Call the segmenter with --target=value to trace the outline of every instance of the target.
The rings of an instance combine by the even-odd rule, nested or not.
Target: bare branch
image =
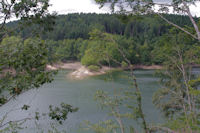
[[[33,120],[35,118],[25,118],[18,120],[14,121],[10,121],[5,123],[1,125],[0,124],[0,128],[2,128],[10,124],[11,123],[15,123],[26,122],[28,120]]]
[[[197,39],[199,38],[188,31],[181,27],[175,24],[168,20],[163,16],[159,13],[155,13],[158,15],[165,21],[169,24],[172,25],[177,28],[189,35],[195,39]]]
[[[194,22],[194,18],[193,18],[189,8],[185,2],[183,2],[186,9],[186,14],[187,12],[189,19],[190,17],[190,20],[192,23],[195,30],[197,34],[197,38],[200,42],[200,32],[198,27],[195,21]]]
[[[13,95],[11,95],[7,100],[6,98],[6,102],[4,104],[0,104],[0,107],[7,103],[11,100],[17,95],[15,94]]]

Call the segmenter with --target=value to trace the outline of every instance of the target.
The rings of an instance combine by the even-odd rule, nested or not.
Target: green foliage
[[[56,42],[46,42],[38,38],[39,34],[45,36],[44,32],[45,33],[52,29],[52,27],[55,23],[54,19],[56,14],[51,15],[48,11],[49,4],[49,0],[2,0],[0,3],[0,22],[1,20],[0,29],[0,57],[1,55],[0,64],[0,106],[1,106],[8,102],[17,95],[18,95],[25,91],[33,88],[37,88],[44,84],[52,81],[55,72],[47,71],[46,68],[47,63],[55,60],[54,51],[53,47],[46,47],[46,44],[53,44]],[[0,132],[9,132],[16,133],[23,129],[23,125],[26,121],[31,120],[37,121],[41,117],[39,112],[35,112],[35,117],[31,118],[26,118],[19,120],[7,122],[4,121],[9,113],[8,111],[4,117],[0,121]],[[60,123],[67,118],[68,112],[74,112],[78,110],[69,105],[61,104],[61,108],[52,109],[49,111],[61,111],[62,115],[59,122]],[[6,24],[6,22],[12,18],[16,18],[20,20],[19,21]],[[25,105],[20,109],[26,111],[31,107],[29,105]],[[53,128],[53,132],[58,132],[57,128]],[[16,35],[10,37],[8,35]],[[29,38],[30,35],[33,38]],[[22,39],[19,35],[23,37]],[[10,111],[15,111],[14,109]]]
[[[17,95],[26,90],[33,88],[37,88],[44,84],[52,81],[52,77],[53,73],[54,72],[46,71],[47,59],[47,50],[45,45],[43,41],[37,38],[31,39],[27,39],[23,41],[20,37],[16,37],[12,36],[13,37],[8,37],[4,38],[0,45],[0,57],[1,55],[0,72],[1,77],[0,82],[0,90],[3,91],[7,91],[12,95]],[[6,95],[6,97],[2,97],[4,102],[7,97]]]
[[[132,64],[144,64],[148,65],[155,64],[163,64],[165,69],[159,74],[163,88],[158,90],[153,97],[154,104],[164,113],[168,120],[163,126],[176,131],[183,129],[188,133],[190,130],[199,131],[199,114],[197,110],[199,109],[200,93],[198,89],[199,83],[199,78],[191,74],[191,64],[200,64],[199,52],[200,48],[197,42],[181,32],[168,25],[154,15],[130,16],[123,22],[117,19],[118,15],[72,14],[66,16],[58,16],[56,22],[57,23],[53,32],[49,32],[41,36],[45,39],[52,39],[44,41],[37,38],[23,39],[19,37],[7,37],[2,40],[0,47],[0,76],[2,76],[0,83],[0,91],[7,91],[11,95],[15,96],[26,90],[39,87],[43,84],[52,81],[51,77],[53,73],[45,70],[46,65],[55,61],[81,60],[81,63],[93,71],[97,71],[100,65],[118,66],[127,67]],[[131,81],[135,86],[130,90],[115,92],[113,96],[102,91],[98,91],[96,95],[96,100],[100,103],[101,107],[109,109],[112,116],[116,119],[118,123],[109,120],[104,122],[100,122],[96,124],[87,123],[87,127],[98,133],[102,133],[113,132],[120,129],[123,133],[124,128],[130,128],[124,126],[121,120],[127,118],[137,120],[146,131],[146,125],[141,106],[142,100],[141,93],[137,86],[136,80],[133,75]],[[50,118],[57,121],[61,124],[67,119],[68,113],[76,112],[78,108],[73,108],[71,105],[61,104],[61,108],[50,106],[50,113],[48,114]],[[186,16],[170,15],[162,14],[167,18],[193,32],[190,26],[189,21]],[[16,30],[16,34],[20,34],[24,38],[26,38],[26,34],[33,29],[38,28],[37,24],[26,29],[20,30]],[[4,104],[9,100],[7,96],[1,96],[0,101],[0,105]],[[131,111],[124,113],[120,112],[119,108],[126,108]],[[39,121],[40,115],[37,111],[34,118]],[[23,105],[22,110],[29,110],[29,105]],[[8,23],[9,28],[15,27],[15,23]],[[190,102],[195,108],[190,110]],[[131,125],[130,132],[134,132],[134,129]],[[96,1],[102,4],[107,1]],[[42,22],[35,19],[38,23]],[[18,128],[15,126],[11,125],[11,127]]]
[[[57,50],[56,49],[58,48],[59,44],[57,41],[49,40],[45,40],[45,44],[47,48],[47,52],[48,50],[47,55],[48,61],[49,63],[53,63],[57,61],[57,56],[56,52]]]
[[[2,105],[6,103],[7,102],[7,98],[6,100],[5,96],[1,96],[0,101],[0,105]]]
[[[121,63],[123,68],[129,67],[128,66],[128,65],[125,61],[121,61],[123,62]]]
[[[81,63],[86,66],[95,65],[99,65],[100,60],[101,62],[101,57],[98,51],[96,53],[96,49],[92,48],[87,50],[86,50],[84,55],[82,59],[81,58]]]
[[[122,56],[119,55],[119,45],[121,44],[125,45],[121,47],[126,47],[127,43],[127,40],[120,36],[110,34],[102,32],[96,29],[95,29],[91,32],[90,33],[90,42],[92,43],[89,43],[84,55],[81,61],[83,65],[109,65],[118,65],[121,63],[117,63],[122,61]]]
[[[58,107],[52,108],[54,107],[50,105],[49,107],[50,113],[49,111],[49,116],[52,120],[56,120],[57,121],[61,124],[63,123],[63,121],[67,119],[68,112],[69,113],[77,112],[78,110],[78,108],[74,108],[70,105],[62,103],[61,102],[61,106],[60,108]]]
[[[168,31],[168,28],[173,27],[168,25],[163,21],[163,20],[158,17],[154,15],[140,15],[142,16],[134,15],[126,15],[122,18],[121,19],[121,14],[112,14],[114,15],[106,14],[83,14],[73,13],[75,14],[61,15],[57,16],[54,21],[56,21],[54,26],[53,31],[49,32],[50,31],[46,30],[45,34],[41,34],[42,38],[45,40],[53,40],[55,41],[67,39],[76,39],[80,38],[85,39],[83,40],[89,39],[90,35],[89,34],[92,30],[97,29],[102,32],[104,32],[117,35],[124,35],[128,37],[134,37],[142,42],[147,39],[148,40],[153,40],[162,35]],[[43,27],[35,25],[21,29],[16,27],[16,26],[18,22],[9,22],[7,25],[8,28],[17,28],[17,30],[15,30],[17,35],[21,35],[22,37],[23,38],[27,36],[32,31],[39,28],[41,29],[42,31]],[[173,15],[163,14],[163,16],[175,23],[181,26],[185,26],[186,25],[191,27],[192,25],[188,17],[187,16]],[[51,24],[50,20],[46,19],[44,20],[48,21],[41,26],[46,26],[49,24]],[[126,23],[124,23],[122,19],[125,18],[128,17],[128,19]],[[198,21],[198,18],[194,19]]]
[[[91,53],[95,50],[101,51],[101,57],[104,56],[104,60],[110,62],[109,59],[114,61],[125,66],[127,62],[130,66],[133,61],[132,57],[139,60],[137,63],[150,64],[154,63],[159,64],[163,63],[165,70],[160,72],[161,81],[163,88],[158,90],[155,94],[153,98],[154,103],[165,115],[169,122],[162,126],[173,131],[178,131],[182,129],[187,132],[193,131],[197,132],[199,125],[199,115],[196,109],[199,108],[199,89],[198,91],[199,80],[194,78],[196,77],[191,74],[191,64],[199,64],[199,55],[197,51],[199,51],[199,47],[197,41],[192,39],[187,35],[174,28],[169,28],[166,34],[156,39],[149,39],[147,35],[151,35],[157,30],[156,26],[148,33],[142,37],[140,36],[140,32],[142,33],[143,29],[136,29],[141,26],[137,26],[133,28],[133,29],[138,39],[134,38],[131,40],[119,36],[106,33],[96,30],[90,33],[90,39],[99,43],[95,45],[95,49],[92,50]],[[110,111],[110,115],[114,116],[119,125],[118,128],[120,128],[122,133],[124,128],[121,119],[126,118],[135,119],[141,124],[146,133],[149,129],[145,120],[145,117],[142,110],[142,99],[140,90],[137,85],[136,79],[132,73],[132,82],[137,91],[128,91],[123,94],[118,93],[115,90],[114,96],[107,93],[103,91],[98,91],[95,97],[100,104],[102,108],[108,108]],[[126,108],[130,109],[131,111],[124,114],[120,113],[120,108]],[[126,107],[122,105],[127,102],[133,101],[133,104],[126,104]],[[121,56],[124,58],[117,57],[115,61],[115,52],[117,56]],[[87,54],[91,57],[96,54]],[[89,44],[87,48],[91,48]],[[86,53],[83,57],[87,57]],[[127,61],[129,58],[131,63]],[[160,131],[158,127],[156,131]],[[155,59],[151,60],[153,56]],[[128,33],[132,33],[129,30]],[[104,130],[101,127],[100,130]],[[102,62],[103,60],[96,63]],[[135,23],[139,25],[136,21]]]
[[[164,42],[165,40],[167,43],[167,37],[170,32],[171,27],[162,20],[154,15],[131,15],[120,17],[121,15],[113,14],[115,15],[103,14],[71,14],[67,15],[62,15],[57,17],[55,26],[53,31],[40,35],[46,40],[46,44],[48,49],[48,61],[51,63],[57,61],[61,61],[76,60],[80,61],[83,60],[83,64],[88,65],[99,65],[99,63],[104,65],[108,65],[108,55],[118,62],[122,62],[123,60],[118,51],[116,45],[125,52],[127,57],[131,62],[133,64],[143,64],[147,65],[156,64],[162,64],[166,58],[160,54],[160,48],[165,47]],[[186,30],[187,29],[191,29],[191,25],[190,21],[186,16],[172,15],[163,14],[164,17],[177,24],[181,26],[187,26]],[[27,28],[16,30],[16,35],[21,35],[24,39],[33,30],[37,29],[37,26],[31,26]],[[6,25],[11,29],[16,27],[17,22],[11,22]],[[119,63],[114,62],[110,61],[110,66],[119,66]],[[125,24],[123,21],[127,17],[129,18]],[[166,35],[166,39],[162,38]],[[94,61],[95,57],[98,61]]]
[[[97,72],[101,69],[100,68],[99,66],[91,65],[89,66],[88,67],[88,68],[90,71]]]
[[[192,73],[192,64],[199,64],[199,54],[195,51],[199,49],[198,44],[186,35],[176,30],[171,29],[171,35],[161,37],[161,44],[165,46],[159,48],[160,50],[158,56],[162,57],[164,61],[164,70],[158,73],[161,79],[161,83],[163,87],[156,92],[153,97],[153,102],[158,108],[162,110],[168,120],[165,126],[175,131],[182,131],[189,132],[193,131],[195,132],[199,132],[199,113],[195,112],[199,109],[199,92],[198,88],[199,84],[199,80],[198,75]]]
[[[59,43],[59,46],[56,50],[56,54],[55,52],[56,58],[57,58],[63,62],[64,62],[68,60],[76,60],[78,59],[79,49],[77,49],[81,46],[79,46],[82,40],[65,40],[57,42]]]
[[[31,107],[29,105],[25,105],[21,108],[23,110],[27,110]]]

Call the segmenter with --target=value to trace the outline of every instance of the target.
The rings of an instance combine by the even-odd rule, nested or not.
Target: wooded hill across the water
[[[37,32],[42,35],[42,39],[44,39],[47,45],[48,53],[48,58],[49,62],[61,61],[63,62],[71,60],[81,61],[83,65],[89,66],[93,65],[98,66],[101,64],[108,65],[108,62],[113,66],[118,66],[120,63],[126,65],[123,61],[122,55],[119,54],[119,48],[131,62],[133,64],[145,64],[143,65],[161,64],[166,61],[165,55],[172,54],[172,46],[179,44],[183,45],[187,44],[185,51],[195,46],[197,42],[187,35],[181,31],[173,27],[164,21],[159,17],[155,15],[131,16],[120,15],[112,14],[82,14],[74,13],[76,14],[61,15],[56,17],[54,29],[50,32],[42,33],[41,34],[39,29],[37,29],[37,25],[31,26],[25,29],[16,29],[15,33],[10,34],[12,35],[19,36],[22,38],[26,38],[32,30],[38,30]],[[167,19],[180,26],[190,30],[192,32],[192,24],[187,16],[171,15],[163,14]],[[10,28],[13,28],[17,26],[18,22],[11,22],[6,25]],[[199,21],[198,18],[195,18],[196,21]]]
[[[89,34],[88,34],[91,30],[95,28],[99,29],[104,32],[114,34],[120,35],[124,35],[127,37],[138,37],[142,39],[147,39],[152,38],[156,36],[160,36],[168,31],[167,30],[168,26],[166,22],[165,22],[159,17],[154,15],[134,16],[115,15],[105,14],[95,14],[73,13],[75,14],[61,15],[57,16],[56,19],[54,29],[53,31],[43,35],[43,39],[50,39],[55,41],[67,39],[76,39],[80,38],[85,39],[89,39]],[[165,14],[164,17],[165,17],[169,20],[182,27],[183,26],[192,26],[191,22],[187,16],[179,15],[172,15]],[[23,30],[19,29],[17,31],[22,37],[26,37],[30,32],[30,30],[34,30],[35,28],[33,25],[31,28],[27,28]],[[7,24],[10,27],[15,27],[18,21],[14,21],[16,22],[11,22]],[[198,21],[197,17],[196,19],[195,17],[196,21]]]

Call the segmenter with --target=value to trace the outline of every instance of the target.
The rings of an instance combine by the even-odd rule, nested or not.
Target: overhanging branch
[[[178,29],[179,29],[189,35],[195,39],[199,40],[197,39],[199,38],[188,31],[181,27],[168,20],[163,16],[159,13],[155,13],[159,16],[165,21],[169,24],[172,25]]]

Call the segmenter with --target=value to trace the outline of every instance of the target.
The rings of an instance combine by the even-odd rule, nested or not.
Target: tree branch
[[[197,38],[200,42],[200,32],[198,27],[194,19],[193,18],[189,8],[185,2],[183,2],[184,5],[186,9],[186,13],[187,13],[189,17],[191,22],[192,22],[194,28],[197,34]]]
[[[168,20],[163,16],[159,13],[155,13],[159,16],[165,21],[169,24],[172,25],[177,28],[189,35],[195,39],[198,39],[199,40],[197,36],[194,35],[188,31],[181,27],[175,24]]]

